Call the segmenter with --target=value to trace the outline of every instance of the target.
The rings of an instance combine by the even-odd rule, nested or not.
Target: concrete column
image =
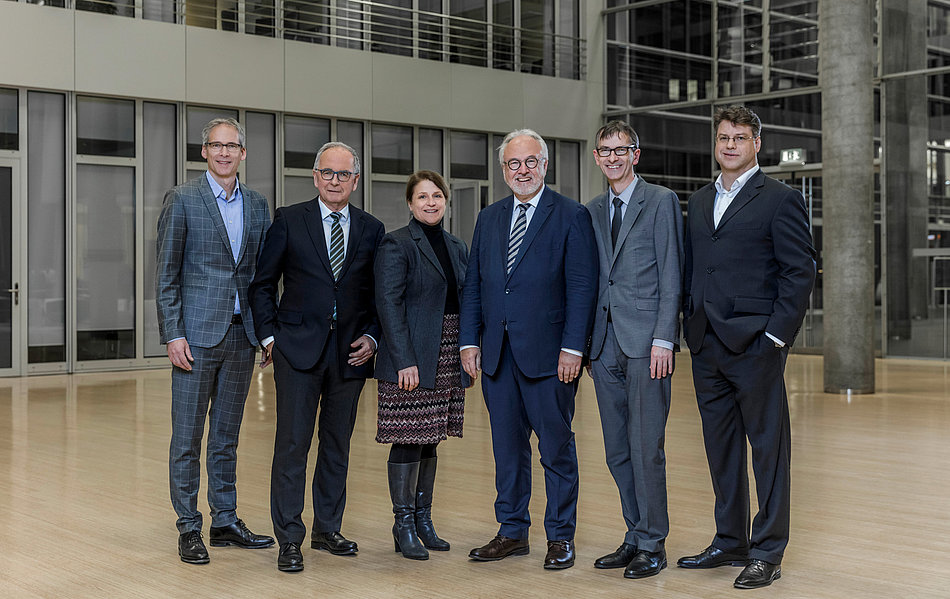
[[[874,282],[873,159],[872,14],[873,0],[819,0],[819,66],[822,95],[823,230],[824,388],[826,392],[874,393]]]
[[[923,75],[911,78],[891,80],[882,84],[885,158],[884,162],[886,199],[885,211],[886,309],[887,335],[893,339],[911,339],[911,320],[927,317],[928,293],[927,257],[912,257],[914,248],[927,248],[928,199],[926,173],[928,121],[927,82]],[[927,30],[927,0],[883,0],[882,5],[882,61],[884,74],[923,69],[927,67],[926,36],[921,33]]]

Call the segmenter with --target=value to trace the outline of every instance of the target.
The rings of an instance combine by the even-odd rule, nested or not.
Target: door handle
[[[12,293],[13,297],[14,305],[18,305],[19,295],[19,287],[18,283],[14,283],[14,287],[7,290],[7,292]]]

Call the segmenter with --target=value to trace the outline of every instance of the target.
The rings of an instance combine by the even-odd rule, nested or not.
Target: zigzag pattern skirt
[[[465,389],[461,387],[461,368],[458,339],[459,335],[459,314],[445,314],[443,320],[441,343],[434,390],[418,387],[411,391],[399,389],[398,384],[387,381],[378,381],[378,427],[376,441],[380,443],[419,444],[431,444],[440,442],[449,436],[462,437],[464,411]]]

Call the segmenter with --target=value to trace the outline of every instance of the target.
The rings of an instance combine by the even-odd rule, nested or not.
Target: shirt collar
[[[715,184],[716,189],[718,194],[725,194],[734,195],[740,191],[745,184],[760,167],[756,164],[755,164],[737,178],[733,183],[732,187],[728,190],[725,189],[722,183],[722,173],[717,178]]]
[[[216,199],[221,198],[225,190],[214,178],[209,171],[206,170],[206,178],[211,188],[213,194]],[[235,190],[231,197],[231,198],[224,197],[224,201],[229,201],[243,197],[242,196],[240,190],[240,184],[238,179],[236,177]]]
[[[529,201],[525,203],[532,207],[537,208],[540,199],[545,189],[545,185],[542,185],[537,194],[532,197]],[[515,207],[516,205],[523,203],[515,197],[513,197]]]
[[[609,196],[611,203],[614,197],[618,197],[622,202],[625,205],[629,204],[631,198],[635,188],[639,180],[639,176],[635,176],[632,182],[618,194],[614,193],[613,189],[608,186],[609,192]]]
[[[330,217],[330,215],[333,211],[328,207],[325,204],[322,199],[318,201],[321,213],[321,219],[325,220]],[[347,203],[343,208],[339,210],[341,222],[346,222],[349,217],[349,204]]]

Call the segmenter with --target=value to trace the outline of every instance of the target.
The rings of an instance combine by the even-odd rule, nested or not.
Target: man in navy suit
[[[580,204],[543,186],[548,162],[547,145],[536,132],[524,128],[507,134],[498,151],[506,182],[514,194],[482,210],[476,224],[461,302],[460,348],[463,368],[473,379],[483,370],[482,390],[489,413],[496,470],[496,520],[501,524],[497,536],[484,546],[471,550],[470,557],[481,562],[528,554],[529,503],[531,486],[530,433],[536,432],[544,471],[547,502],[544,522],[548,548],[543,567],[559,570],[573,566],[578,474],[572,422],[577,381],[589,339],[596,296],[597,256],[590,213]]]
[[[238,168],[246,156],[244,128],[234,119],[211,120],[202,131],[202,154],[209,166],[205,174],[167,191],[158,223],[156,292],[160,336],[172,364],[172,437],[170,445],[170,483],[172,503],[178,515],[180,560],[193,564],[209,563],[209,555],[201,537],[202,517],[197,507],[201,445],[206,418],[210,418],[207,446],[208,496],[211,513],[210,543],[214,546],[235,545],[253,549],[274,545],[272,537],[253,534],[236,514],[236,451],[245,403],[253,371],[257,339],[248,304],[247,287],[254,274],[258,250],[270,219],[265,197],[237,181]]]
[[[248,293],[265,354],[264,366],[273,360],[277,402],[277,424],[271,480],[271,513],[279,546],[278,569],[291,573],[304,568],[300,547],[307,533],[301,517],[304,504],[307,460],[319,405],[318,450],[313,483],[314,522],[311,534],[311,547],[339,555],[355,555],[358,545],[340,534],[345,503],[350,440],[355,422],[359,395],[367,378],[373,376],[373,359],[381,331],[375,307],[374,259],[385,228],[379,220],[347,202],[361,176],[357,153],[344,143],[330,142],[319,148],[312,173],[319,195],[310,201],[278,209],[261,250],[257,272]],[[278,283],[283,277],[283,292],[278,300]]]
[[[782,556],[788,541],[790,502],[790,427],[788,402],[783,378],[788,351],[801,326],[816,274],[815,256],[802,194],[763,174],[755,158],[761,146],[761,122],[755,113],[742,105],[718,109],[714,118],[716,159],[722,170],[717,180],[694,193],[689,201],[685,250],[684,325],[686,341],[691,351],[693,376],[715,497],[716,534],[710,546],[697,555],[682,557],[677,564],[685,568],[711,568],[726,565],[746,565],[733,584],[738,588],[765,587],[780,577]],[[759,509],[749,529],[750,504],[746,441],[752,447],[752,461]]]

